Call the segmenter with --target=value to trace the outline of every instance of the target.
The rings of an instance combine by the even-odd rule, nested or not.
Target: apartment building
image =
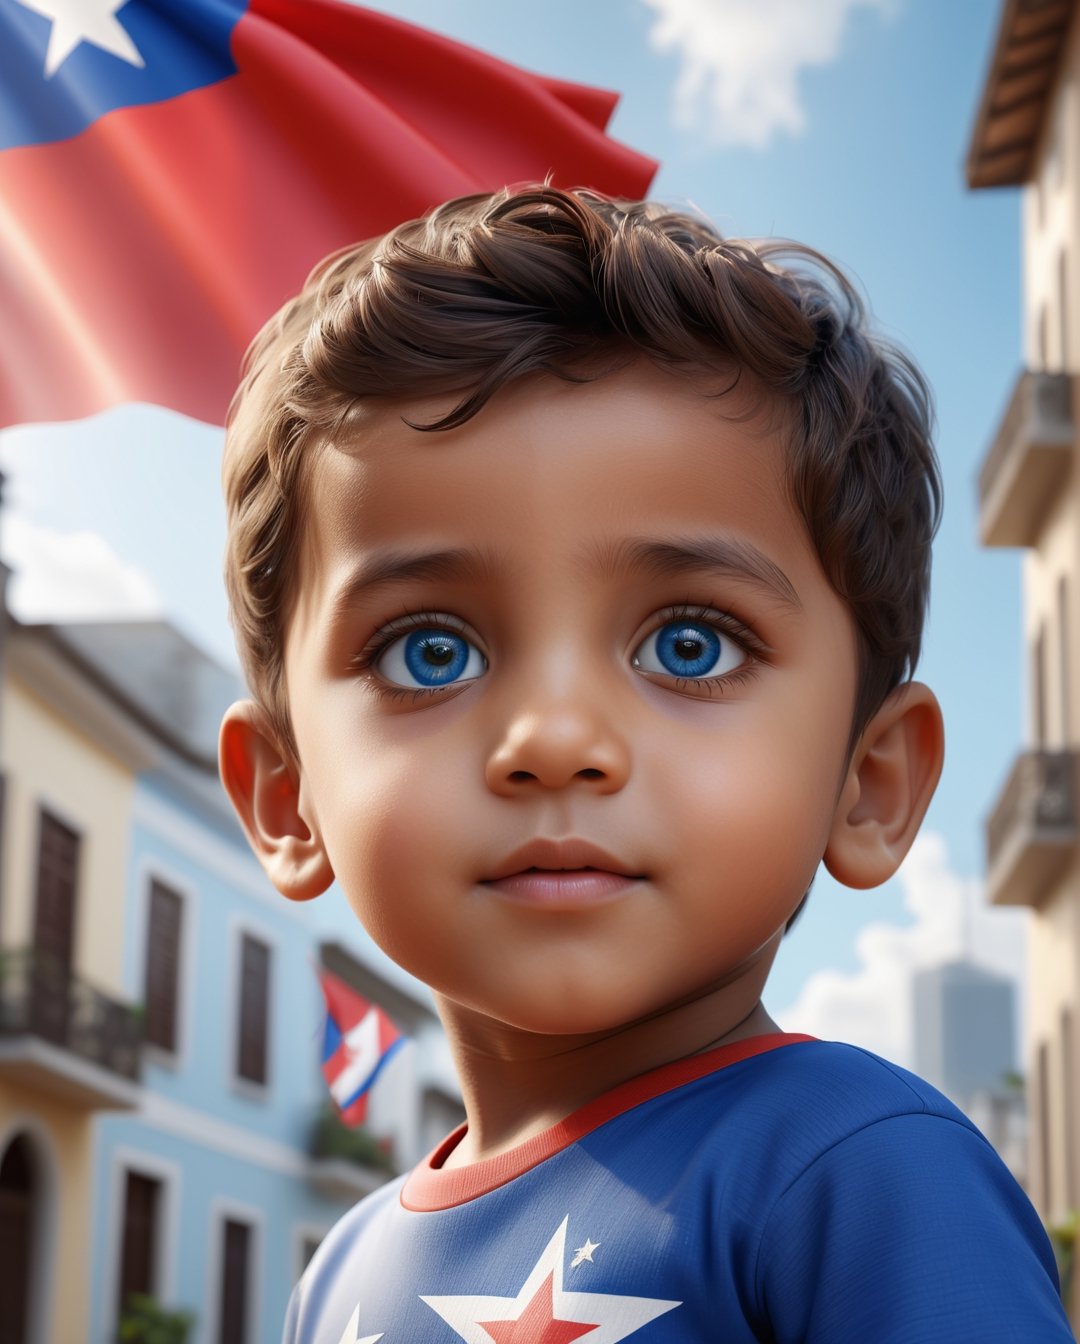
[[[963,957],[922,969],[913,976],[914,1070],[942,1091],[979,1126],[1020,1183],[1027,1185],[1026,1114],[1022,1095],[1015,1085],[1016,1035],[1016,987],[1013,981]]]
[[[1080,1206],[1080,1144],[1077,1082],[1080,1021],[1080,779],[1080,477],[1077,448],[1077,373],[1080,363],[1080,7],[1077,0],[1004,0],[997,39],[977,113],[966,167],[972,189],[1021,188],[1023,366],[1012,389],[1001,389],[1006,408],[982,466],[978,483],[980,532],[984,545],[1022,548],[1023,634],[1027,652],[1028,735],[992,806],[987,823],[987,879],[992,902],[1029,908],[1029,1034],[1024,1049],[1030,1122],[1029,1187],[1034,1203],[1050,1225],[1061,1224]],[[1079,1275],[1074,1277],[1072,1320],[1080,1319]]]
[[[216,735],[221,712],[243,687],[164,620],[25,626],[8,619],[0,758],[7,794],[0,878],[0,1333],[23,1344],[112,1344],[124,1303],[136,1292],[195,1317],[190,1344],[259,1344],[279,1333],[289,1291],[324,1233],[351,1204],[425,1152],[464,1116],[429,992],[386,959],[367,939],[338,891],[305,906],[290,904],[273,891],[251,853],[216,779]],[[411,1039],[379,1078],[362,1132],[346,1131],[335,1118],[318,1065],[323,1008],[316,972],[323,965],[385,1008]]]
[[[7,1336],[24,1344],[72,1344],[86,1337],[91,1278],[94,1121],[105,1111],[131,1111],[139,1104],[141,1067],[138,1018],[123,982],[121,952],[131,807],[138,773],[154,765],[154,752],[108,695],[87,680],[52,633],[8,621],[5,627],[5,675],[0,686],[0,768],[4,782],[2,843],[0,847],[0,1312]]]

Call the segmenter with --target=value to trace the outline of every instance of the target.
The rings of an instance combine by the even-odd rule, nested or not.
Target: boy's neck
[[[459,1167],[503,1154],[569,1116],[586,1103],[626,1081],[675,1060],[739,1040],[780,1030],[757,997],[750,1005],[727,1002],[724,988],[608,1033],[584,1037],[549,1036],[521,1032],[442,999],[438,1007],[453,1051],[467,1114],[467,1133],[447,1158],[446,1167]]]

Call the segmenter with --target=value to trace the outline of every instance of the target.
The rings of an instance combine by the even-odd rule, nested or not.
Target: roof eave
[[[993,53],[976,118],[966,162],[966,181],[972,189],[1023,185],[1034,175],[1036,154],[1050,100],[1077,7],[1077,0],[1005,0]]]

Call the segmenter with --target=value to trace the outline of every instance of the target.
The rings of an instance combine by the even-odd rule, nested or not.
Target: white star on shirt
[[[600,1344],[615,1344],[656,1318],[678,1306],[681,1302],[611,1294],[572,1292],[563,1289],[563,1269],[568,1219],[563,1219],[515,1297],[475,1296],[422,1296],[422,1300],[442,1317],[467,1344],[518,1344],[542,1338],[570,1341],[580,1337],[583,1344]]]
[[[138,48],[115,14],[128,0],[16,0],[21,4],[50,20],[52,25],[45,60],[44,73],[46,78],[51,77],[69,55],[83,42],[88,42],[137,67],[145,67],[145,62]]]
[[[571,1262],[570,1268],[575,1268],[584,1262],[595,1263],[593,1260],[593,1252],[599,1247],[600,1243],[594,1243],[588,1238],[583,1246],[576,1248],[574,1258]]]
[[[358,1303],[341,1337],[339,1344],[375,1344],[382,1339],[385,1332],[363,1337],[358,1337],[360,1307]]]

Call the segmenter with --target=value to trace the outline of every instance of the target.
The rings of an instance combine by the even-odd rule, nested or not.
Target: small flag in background
[[[338,0],[0,0],[0,424],[79,418],[124,401],[150,402],[222,424],[243,352],[264,321],[298,288],[326,253],[383,232],[451,197],[552,175],[554,183],[637,197],[645,193],[657,164],[604,134],[618,96],[602,90],[536,75],[423,29]]]
[[[320,969],[319,977],[326,1004],[326,1015],[323,1038],[322,1071],[346,1125],[356,1126],[364,1122],[367,1106],[367,1094],[387,1062],[407,1040],[378,1005],[369,1002],[332,973]]]

